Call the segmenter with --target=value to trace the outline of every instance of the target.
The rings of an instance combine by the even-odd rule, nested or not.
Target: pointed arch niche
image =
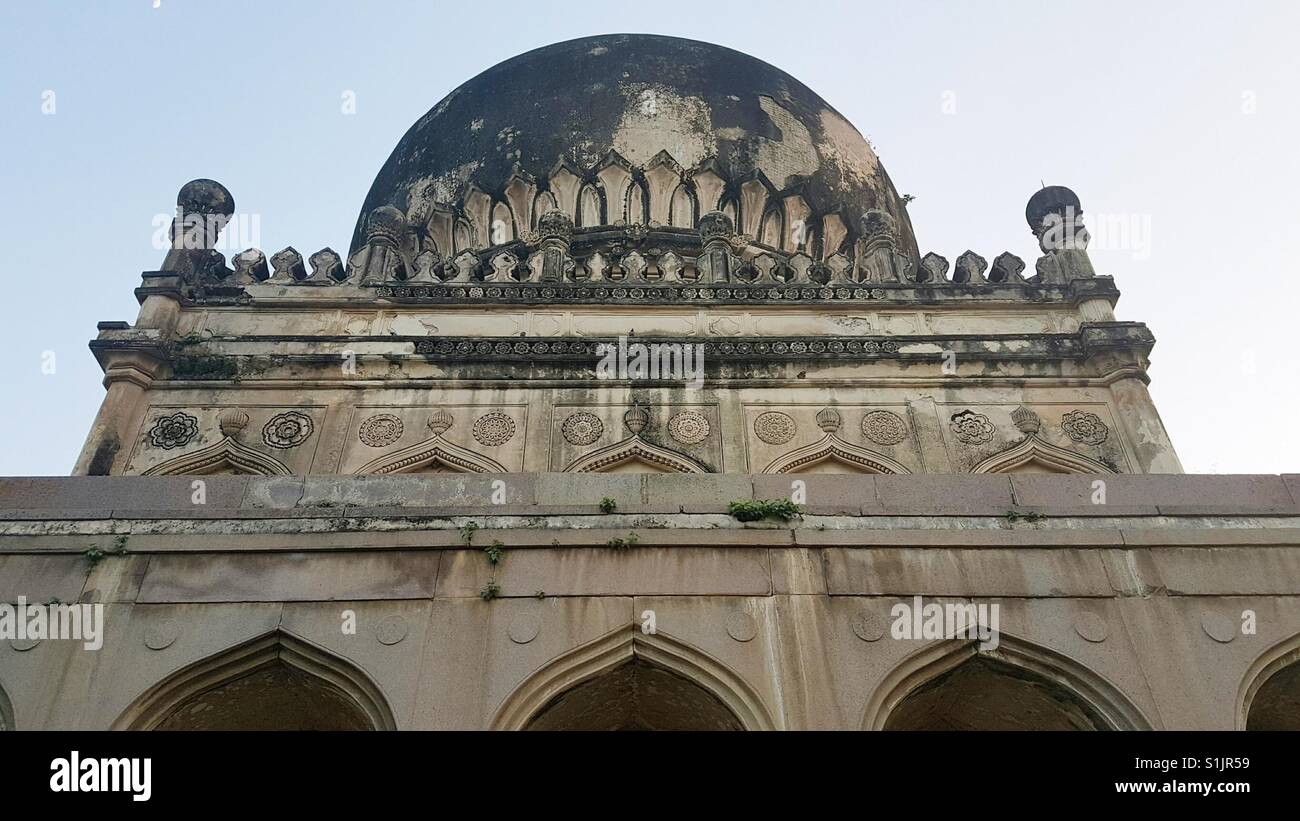
[[[112,729],[325,730],[395,730],[395,719],[378,685],[362,670],[341,657],[283,631],[274,631],[186,666],[142,693],[118,718]]]
[[[1142,714],[1118,688],[1086,666],[1053,651],[1003,633],[996,649],[981,650],[975,641],[949,641],[932,644],[910,656],[888,674],[868,700],[863,722],[863,729],[916,730],[1137,730],[1152,729]]]
[[[490,727],[505,730],[540,729],[700,729],[767,730],[779,728],[758,694],[736,672],[707,653],[661,631],[652,635],[643,634],[637,625],[629,625],[557,657],[527,677],[504,699]]]
[[[844,440],[833,433],[826,433],[822,439],[779,456],[762,471],[770,474],[825,473],[848,474],[906,474],[911,473],[905,466],[884,455]]]
[[[644,440],[638,434],[618,442],[596,450],[577,458],[565,468],[563,472],[636,473],[667,473],[706,474],[712,471],[685,455]]]
[[[150,476],[173,475],[215,475],[226,474],[249,475],[291,475],[290,469],[277,459],[241,444],[232,437],[226,436],[223,440],[190,453],[175,457],[145,470],[141,475]]]
[[[439,436],[427,440],[379,457],[357,469],[356,474],[432,473],[505,473],[505,467],[491,458],[451,443]]]
[[[1100,462],[1043,440],[1036,434],[1030,434],[1012,447],[987,457],[972,468],[971,472],[977,474],[1112,474],[1116,472]]]

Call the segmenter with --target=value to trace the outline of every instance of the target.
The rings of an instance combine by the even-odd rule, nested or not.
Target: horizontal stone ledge
[[[869,552],[901,548],[978,550],[1022,549],[1034,552],[1073,549],[1192,549],[1293,548],[1300,545],[1300,527],[1140,530],[1109,523],[1107,527],[1051,528],[1032,527],[928,528],[923,527],[819,529],[779,527],[649,527],[634,522],[586,527],[515,527],[498,520],[475,530],[469,544],[459,527],[337,530],[231,530],[153,529],[142,532],[0,533],[0,555],[78,555],[95,548],[112,556],[121,549],[127,555],[186,553],[355,552],[481,550],[499,540],[504,548],[529,550],[608,549],[613,540],[629,541],[629,534],[635,534],[634,547],[682,549],[700,547],[723,549],[818,549]]]
[[[1290,547],[1300,544],[1300,527],[1258,528],[1231,527],[1215,529],[1185,528],[1147,529],[1121,528],[1125,546],[1132,547],[1214,547],[1241,546],[1264,547]]]
[[[211,511],[247,511],[260,515],[327,517],[350,516],[437,516],[546,513],[571,514],[595,512],[603,498],[613,499],[620,511],[631,513],[726,512],[730,501],[789,498],[796,480],[803,483],[808,511],[870,516],[1003,516],[1028,513],[1048,516],[1167,515],[1294,515],[1300,512],[1300,477],[1293,475],[1127,475],[1084,476],[862,475],[828,476],[713,474],[701,476],[520,473],[422,476],[147,477],[143,476],[0,478],[0,520],[20,518],[84,520],[161,512],[169,518],[211,518]],[[1093,504],[1097,481],[1105,482],[1105,504]],[[202,481],[202,504],[195,504],[195,481]]]

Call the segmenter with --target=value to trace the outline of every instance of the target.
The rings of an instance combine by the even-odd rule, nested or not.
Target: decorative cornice
[[[714,305],[819,305],[829,302],[840,304],[925,305],[959,306],[974,303],[1047,303],[1073,305],[1099,298],[1115,305],[1120,295],[1109,276],[1047,284],[1023,281],[1003,283],[969,282],[792,284],[782,282],[759,284],[740,282],[717,285],[683,282],[628,282],[614,279],[601,282],[437,283],[413,281],[349,284],[310,280],[248,285],[143,286],[135,290],[139,302],[156,293],[177,298],[190,305],[207,306],[332,305],[381,302],[401,304],[462,305],[634,304],[639,305],[709,304]]]
[[[636,337],[634,342],[653,344],[703,345],[705,358],[745,360],[814,358],[840,356],[889,357],[899,353],[900,342],[892,339],[853,337],[737,337],[720,340],[689,337],[662,338]],[[416,353],[436,360],[481,359],[574,360],[594,362],[600,355],[599,346],[617,345],[618,339],[560,338],[545,340],[513,338],[439,337],[416,341]]]

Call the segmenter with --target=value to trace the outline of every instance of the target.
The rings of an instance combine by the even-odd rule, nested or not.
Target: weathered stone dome
[[[803,83],[765,62],[724,47],[673,37],[621,34],[578,39],[533,50],[492,67],[460,86],[423,116],[401,140],[372,183],[351,243],[354,250],[364,243],[371,212],[388,205],[402,211],[414,231],[429,236],[443,259],[467,249],[479,250],[533,234],[540,215],[557,208],[570,216],[579,231],[599,226],[636,224],[695,229],[703,215],[718,209],[734,219],[736,230],[761,244],[790,251],[806,228],[821,259],[852,246],[865,211],[882,210],[896,218],[899,251],[916,259],[915,242],[903,204],[871,147],[851,123]]]

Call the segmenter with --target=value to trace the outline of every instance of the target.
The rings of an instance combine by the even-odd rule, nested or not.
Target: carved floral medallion
[[[754,430],[759,439],[768,444],[784,444],[794,438],[796,427],[794,419],[782,412],[770,411],[759,414],[754,421]]]
[[[280,449],[286,449],[298,446],[310,437],[314,429],[311,418],[301,412],[291,411],[276,415],[264,427],[262,433],[263,441],[269,446]]]
[[[603,424],[599,418],[593,414],[585,412],[580,412],[569,415],[562,424],[562,434],[565,440],[571,444],[577,446],[589,445],[598,440],[603,433]]]
[[[477,441],[486,446],[498,446],[505,443],[511,439],[515,433],[516,427],[514,420],[506,414],[499,412],[490,412],[478,418],[472,428],[472,434]]]
[[[168,416],[164,416],[157,419],[148,434],[150,443],[154,446],[167,450],[184,446],[194,439],[198,432],[198,422],[197,418],[183,412],[177,412]]]
[[[957,439],[964,444],[973,445],[990,442],[993,438],[995,427],[985,415],[976,413],[970,410],[966,410],[952,415],[950,419],[950,426]]]
[[[700,443],[709,436],[710,428],[708,420],[704,415],[696,411],[683,411],[673,416],[668,423],[668,430],[673,439],[685,445],[692,445]]]
[[[906,423],[896,414],[888,411],[879,410],[869,412],[863,416],[861,426],[863,435],[872,442],[882,445],[895,445],[907,438],[908,430]]]
[[[1108,426],[1104,424],[1096,414],[1082,411],[1074,410],[1064,415],[1062,419],[1062,429],[1075,442],[1092,445],[1099,445],[1107,439],[1109,433]]]
[[[402,421],[396,416],[389,414],[377,414],[368,418],[360,425],[359,438],[365,445],[376,448],[385,447],[394,443],[402,436],[404,428]]]

